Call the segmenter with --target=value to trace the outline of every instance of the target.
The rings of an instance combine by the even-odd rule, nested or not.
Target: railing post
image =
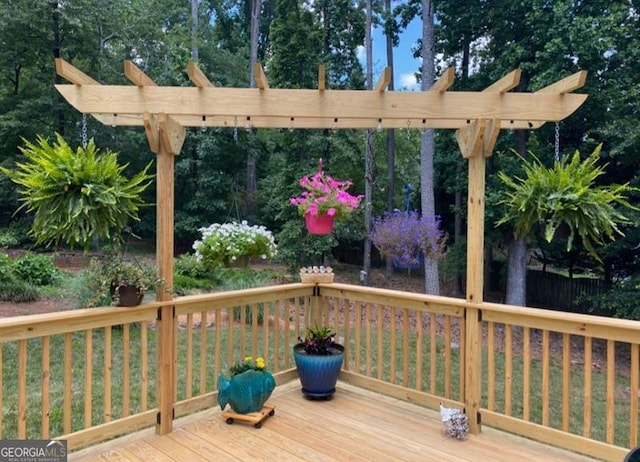
[[[322,316],[320,304],[320,287],[316,284],[313,289],[313,293],[310,299],[310,310],[308,322],[308,325],[312,325],[316,324],[318,325],[322,325]]]
[[[174,319],[175,307],[172,305],[164,305],[158,311],[158,340],[157,397],[159,410],[156,425],[156,433],[162,435],[172,432],[174,398],[175,394],[175,381],[174,344],[175,340],[174,335],[175,330],[174,325]]]

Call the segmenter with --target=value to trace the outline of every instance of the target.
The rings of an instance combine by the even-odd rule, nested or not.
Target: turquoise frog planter
[[[218,403],[223,411],[227,403],[238,414],[246,414],[260,411],[265,403],[271,395],[276,385],[275,381],[271,373],[265,371],[247,370],[230,378],[220,375],[218,381]]]

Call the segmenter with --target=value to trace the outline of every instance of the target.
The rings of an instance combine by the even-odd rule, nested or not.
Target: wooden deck
[[[465,441],[456,441],[445,438],[441,433],[442,425],[437,412],[345,384],[340,381],[335,397],[329,401],[311,401],[304,398],[296,381],[277,388],[270,400],[276,407],[275,416],[268,418],[260,429],[238,422],[228,426],[223,419],[219,407],[178,420],[174,424],[174,433],[159,437],[150,429],[68,455],[70,461],[186,461],[190,462],[227,461],[401,461],[538,462],[542,460],[549,462],[593,461],[595,460],[485,427],[480,435],[472,435]]]

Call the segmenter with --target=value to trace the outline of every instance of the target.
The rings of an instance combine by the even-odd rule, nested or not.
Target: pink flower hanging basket
[[[335,217],[324,214],[315,216],[309,213],[304,215],[307,229],[310,234],[323,235],[329,234],[332,232],[334,220]]]

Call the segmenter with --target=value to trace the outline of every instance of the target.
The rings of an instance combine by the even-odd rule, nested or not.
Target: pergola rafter
[[[104,124],[115,126],[143,126],[152,152],[157,153],[157,260],[160,274],[170,288],[173,284],[174,158],[180,151],[186,135],[185,127],[240,127],[302,129],[352,129],[373,128],[454,129],[463,156],[468,159],[469,173],[467,249],[467,264],[465,357],[469,365],[480,363],[481,306],[483,299],[485,160],[492,152],[501,129],[536,129],[548,121],[561,121],[583,105],[587,95],[569,93],[585,85],[586,72],[582,71],[558,81],[534,93],[507,93],[519,84],[520,70],[515,70],[480,92],[448,92],[454,81],[454,69],[447,69],[427,92],[395,92],[386,90],[390,81],[390,71],[386,69],[373,90],[331,90],[326,88],[326,69],[322,64],[318,71],[318,89],[270,89],[264,69],[258,64],[254,70],[257,88],[217,88],[192,61],[188,66],[188,74],[195,87],[160,87],[131,61],[125,61],[125,75],[135,86],[102,85],[62,59],[56,59],[56,73],[72,83],[55,87],[69,103],[83,114],[90,114]],[[160,322],[161,348],[159,403],[171,403],[176,383],[169,378],[173,360],[173,333],[170,323]],[[479,383],[466,383],[464,400],[467,416],[479,415],[481,392]],[[172,428],[171,408],[161,404],[157,430],[161,434],[168,433]],[[160,314],[161,319],[172,317],[172,307],[164,306]],[[470,428],[475,434],[480,428],[480,423],[471,417]],[[157,297],[161,300],[171,299],[171,294],[159,290]]]

